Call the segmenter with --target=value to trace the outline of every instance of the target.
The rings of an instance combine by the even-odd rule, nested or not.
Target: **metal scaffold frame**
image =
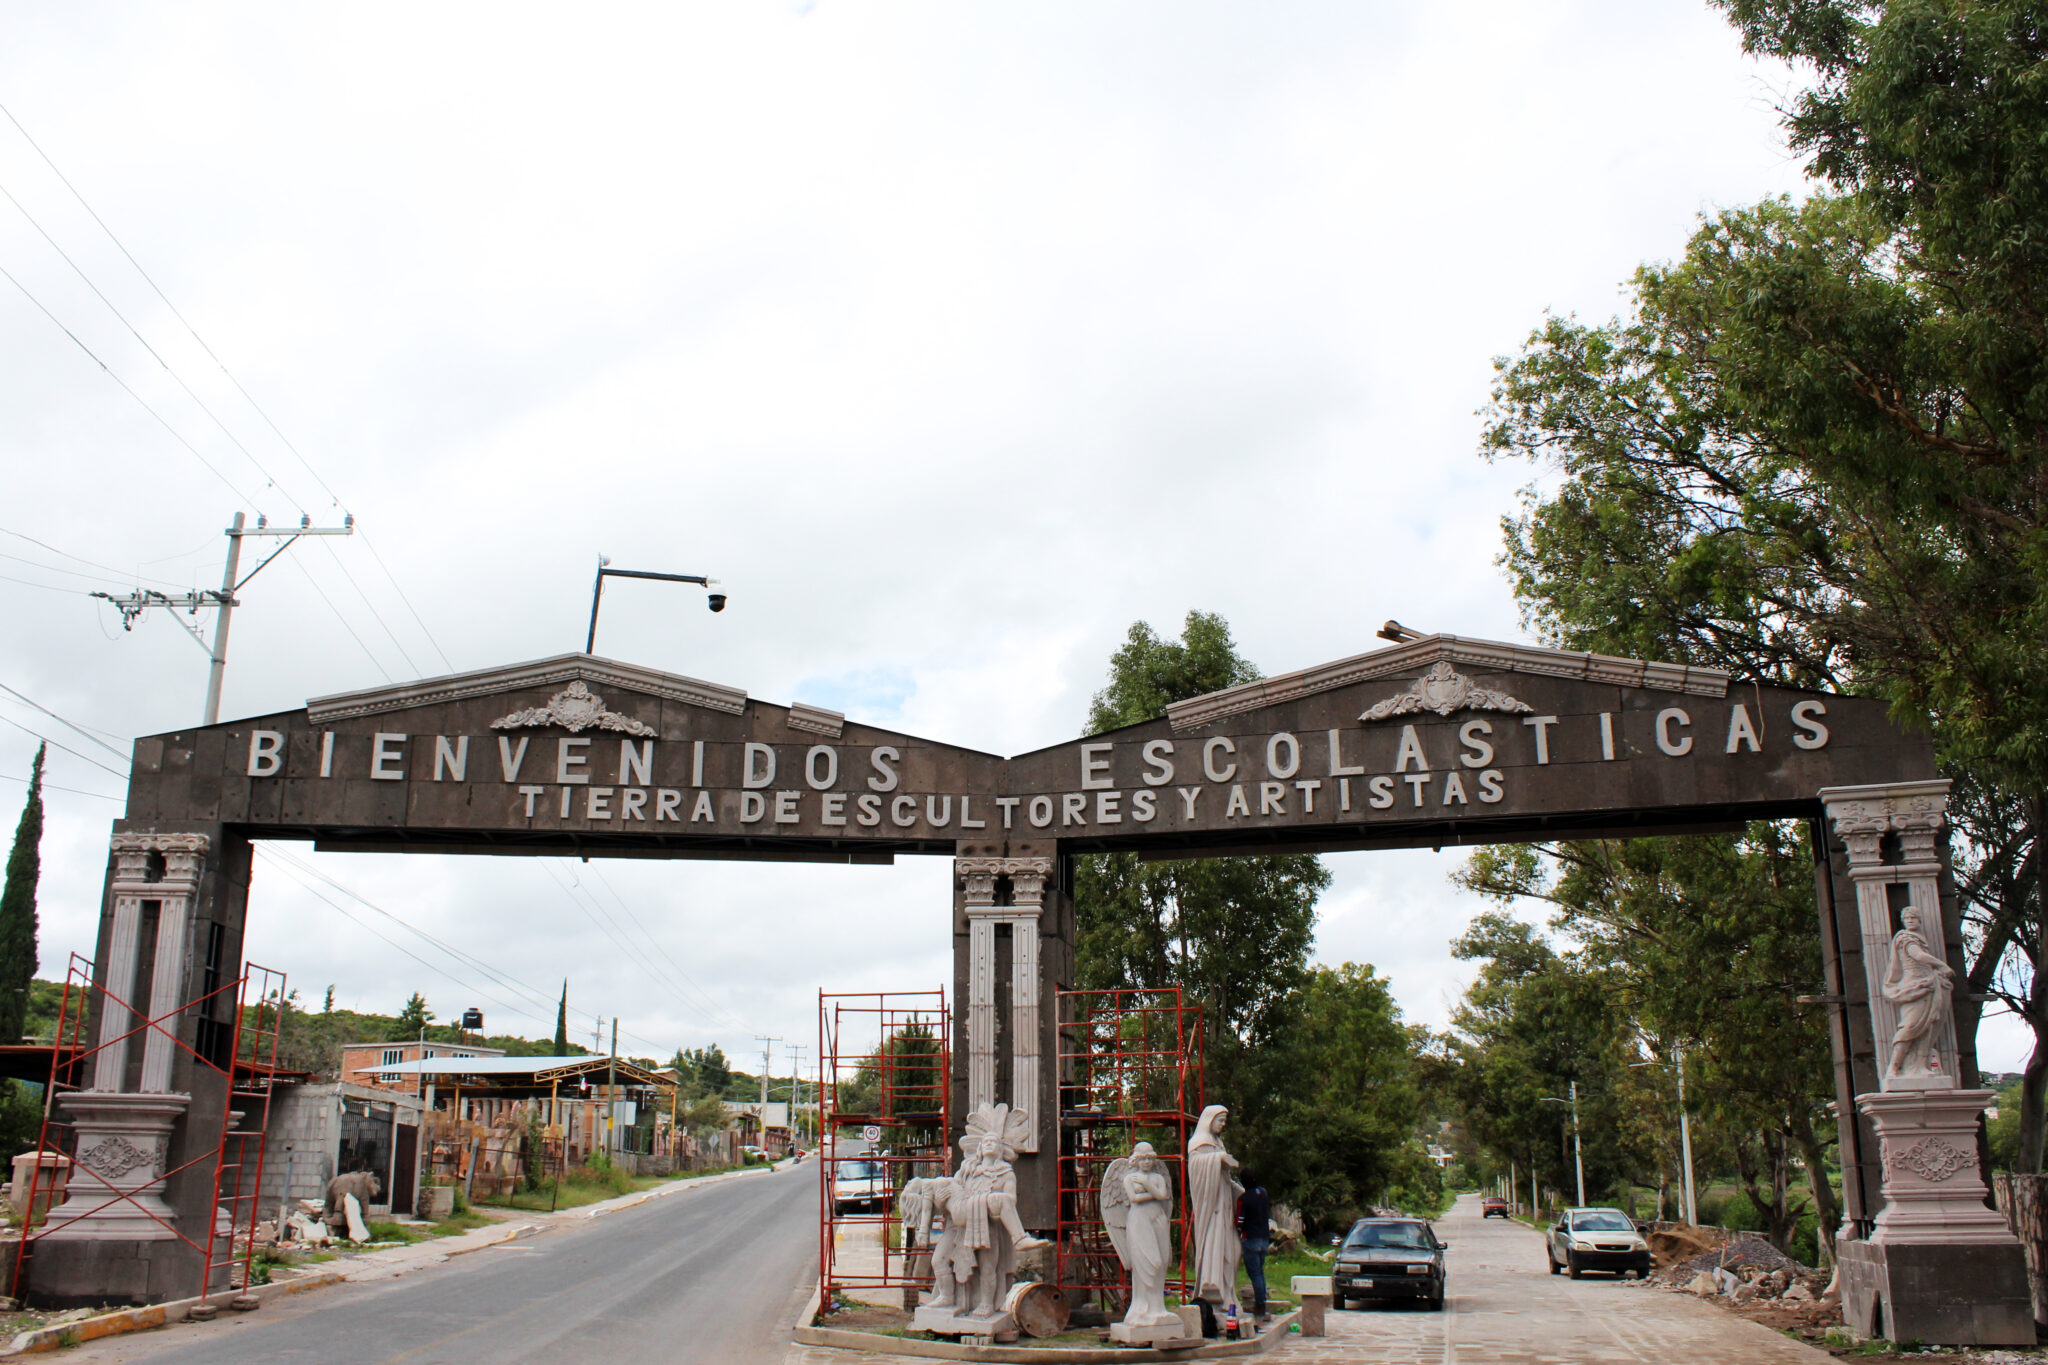
[[[107,1197],[79,1213],[97,1213],[123,1203],[145,1215],[202,1256],[201,1280],[192,1292],[199,1297],[248,1286],[259,1213],[259,1196],[286,982],[285,974],[248,962],[241,976],[149,1018],[93,979],[94,962],[73,952],[60,1001],[49,1081],[45,1093],[38,1151],[58,1153],[68,1159],[65,1195],[75,1194],[77,1181],[98,1180]],[[187,1170],[211,1168],[214,1216],[202,1237],[191,1236],[77,1161],[75,1124],[65,1118],[61,1097],[86,1089],[100,1051],[155,1032],[200,1064],[226,1077],[220,1142],[162,1173],[157,1188]],[[47,1208],[59,1203],[52,1163],[35,1162],[25,1206],[28,1216],[9,1291],[19,1299],[35,1245],[49,1230]],[[178,1038],[178,1022],[191,1010],[210,1018],[210,1007],[223,996],[235,1002],[224,1067]],[[136,1021],[128,1031],[86,1046],[89,1022],[111,1008]]]
[[[820,1303],[829,1308],[838,1289],[929,1288],[931,1277],[928,1256],[920,1245],[906,1250],[896,1210],[897,1196],[909,1179],[952,1173],[950,1021],[943,988],[932,992],[820,993],[818,1066],[819,1144]],[[833,1193],[845,1171],[850,1188],[854,1162],[869,1163],[886,1178],[878,1188],[880,1209],[842,1214]],[[850,1135],[861,1139],[858,1151],[840,1151]]]
[[[1182,1268],[1192,1257],[1192,1229],[1187,1219],[1186,1145],[1199,1119],[1204,1094],[1202,1007],[1183,1004],[1179,989],[1059,991],[1060,1150],[1055,1278],[1061,1288],[1091,1291],[1117,1316],[1128,1306],[1129,1282],[1101,1218],[1099,1189],[1109,1164],[1141,1141],[1150,1141],[1171,1175],[1175,1191],[1172,1236]],[[1167,1291],[1187,1293],[1186,1279],[1169,1277]]]

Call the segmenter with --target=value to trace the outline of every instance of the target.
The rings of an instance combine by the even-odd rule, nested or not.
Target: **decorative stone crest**
[[[575,734],[587,729],[598,729],[640,736],[651,736],[657,733],[655,729],[631,717],[605,709],[602,698],[592,692],[580,678],[551,698],[547,706],[522,709],[491,723],[494,730],[559,725]]]
[[[124,1137],[116,1135],[80,1153],[76,1159],[77,1164],[111,1182],[117,1180],[147,1162],[153,1175],[160,1173],[162,1151],[158,1144],[149,1143],[149,1150],[139,1147]]]
[[[1975,1157],[1938,1137],[1929,1137],[1900,1152],[1890,1154],[1892,1162],[1931,1182],[1943,1182],[1948,1180],[1966,1167],[1975,1168]]]
[[[1503,692],[1476,686],[1465,676],[1455,671],[1449,662],[1439,660],[1406,691],[1380,701],[1361,714],[1359,720],[1372,721],[1424,711],[1446,716],[1459,709],[1473,709],[1520,713],[1532,712],[1533,708]]]

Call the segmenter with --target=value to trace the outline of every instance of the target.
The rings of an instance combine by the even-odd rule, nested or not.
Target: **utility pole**
[[[1571,1081],[1569,1091],[1573,1125],[1573,1148],[1577,1187],[1578,1206],[1584,1208],[1586,1205],[1576,1079]]]
[[[607,1155],[616,1152],[615,1120],[618,1103],[616,1097],[616,1070],[618,1025],[614,1016],[612,1022],[610,1057],[607,1070]]]
[[[182,608],[192,617],[204,606],[216,609],[212,645],[208,645],[196,624],[178,621],[208,655],[210,664],[203,723],[210,726],[218,722],[232,609],[239,604],[235,594],[302,536],[353,535],[353,516],[346,516],[341,527],[312,527],[309,516],[303,516],[297,527],[270,528],[260,515],[255,528],[245,526],[245,514],[237,510],[226,533],[229,543],[221,589],[197,591],[175,596],[144,588],[121,598],[101,591],[90,594],[113,604],[122,616],[124,630],[132,630],[133,624],[149,607]],[[285,537],[284,541],[245,576],[238,579],[242,539],[254,536]]]
[[[764,1129],[766,1125],[766,1107],[769,1101],[769,1072],[772,1066],[771,1054],[773,1041],[782,1041],[780,1036],[769,1037],[756,1035],[755,1040],[764,1043],[764,1064],[760,1086],[760,1100],[762,1108],[762,1121]]]
[[[1680,1129],[1683,1164],[1682,1195],[1686,1220],[1689,1225],[1697,1226],[1697,1217],[1692,1150],[1690,1141],[1689,1120],[1685,1098],[1685,1077],[1682,1044],[1675,1047],[1677,1083],[1677,1095],[1680,1114]]]

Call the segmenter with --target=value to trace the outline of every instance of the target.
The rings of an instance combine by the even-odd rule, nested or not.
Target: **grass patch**
[[[426,1235],[412,1227],[392,1221],[370,1222],[367,1227],[372,1242],[397,1242],[409,1244],[424,1240]]]
[[[497,1220],[472,1211],[462,1211],[431,1225],[424,1235],[430,1237],[456,1236],[476,1229],[494,1224]]]
[[[605,1163],[574,1167],[558,1181],[544,1181],[534,1190],[518,1190],[485,1202],[485,1207],[537,1212],[579,1207],[685,1180],[720,1174],[748,1167],[722,1167],[662,1176],[634,1176],[620,1168]]]
[[[1328,1276],[1332,1274],[1333,1261],[1323,1260],[1301,1249],[1286,1253],[1269,1253],[1265,1266],[1269,1311],[1290,1311],[1299,1305],[1299,1298],[1291,1290],[1292,1278],[1297,1275],[1312,1276]],[[1250,1284],[1248,1272],[1240,1265],[1239,1286],[1246,1286]]]

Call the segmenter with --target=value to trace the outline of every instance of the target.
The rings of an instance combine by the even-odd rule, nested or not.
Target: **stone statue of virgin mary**
[[[1242,1191],[1233,1176],[1239,1162],[1226,1151],[1220,1136],[1228,1122],[1228,1109],[1214,1104],[1203,1111],[1187,1148],[1188,1214],[1193,1222],[1195,1256],[1194,1297],[1217,1305],[1234,1301],[1241,1246],[1236,1225],[1236,1202]]]

